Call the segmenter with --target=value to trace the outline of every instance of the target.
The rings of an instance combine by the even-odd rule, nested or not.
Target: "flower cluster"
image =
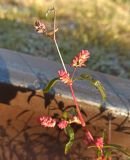
[[[43,116],[39,118],[40,124],[45,127],[55,127],[56,123],[56,119],[53,118],[48,116]]]
[[[72,61],[71,66],[76,68],[79,67],[85,66],[85,62],[87,61],[90,56],[90,53],[86,50],[82,50],[77,56],[76,55]]]
[[[59,122],[58,125],[59,128],[62,129],[66,128],[68,124],[68,121],[64,120],[63,120]]]
[[[38,20],[35,22],[34,28],[35,26],[35,28],[38,33],[45,33],[46,31],[46,27],[44,23]]]
[[[95,143],[97,147],[97,148],[102,149],[104,145],[103,138],[101,136],[99,139],[98,137]]]
[[[58,122],[57,126],[61,129],[62,129],[66,128],[68,124],[74,123],[81,124],[81,123],[78,117],[76,116],[72,117],[69,121],[65,120],[62,120],[60,121],[49,116],[43,116],[39,118],[40,124],[45,127],[55,127],[57,122]]]
[[[85,66],[85,63],[90,56],[90,53],[86,50],[82,50],[77,56],[76,55],[72,61],[71,66],[75,68]],[[64,83],[68,85],[72,85],[72,80],[68,72],[64,70],[59,70],[58,73],[60,80]]]
[[[72,85],[72,81],[69,75],[69,73],[67,73],[67,72],[63,70],[59,70],[58,73],[59,76],[61,81],[64,83],[68,85]]]
[[[98,149],[99,151],[100,149],[101,155],[101,156],[96,159],[99,160],[112,160],[107,158],[106,158],[103,152],[104,142],[103,137],[99,137],[101,138],[97,138],[95,142],[95,144]]]

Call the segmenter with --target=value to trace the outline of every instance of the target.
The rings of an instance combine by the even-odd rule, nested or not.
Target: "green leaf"
[[[66,132],[69,137],[69,141],[65,146],[65,154],[69,153],[68,152],[71,148],[74,141],[74,132],[71,126],[69,125],[68,125],[65,130],[66,130]]]
[[[103,86],[99,80],[94,79],[91,75],[87,74],[81,74],[80,77],[74,79],[74,81],[77,80],[86,80],[90,81],[91,84],[98,89],[98,90],[101,95],[103,102],[106,101],[106,95],[105,90]]]
[[[67,120],[68,116],[68,112],[66,111],[64,111],[62,115],[63,119]]]
[[[112,156],[110,151],[106,151],[105,154],[105,158],[107,159],[111,157]]]
[[[112,150],[116,150],[121,152],[130,158],[130,149],[128,148],[123,147],[119,145],[113,144],[107,144],[109,145],[104,145],[103,148],[104,149],[110,148]],[[93,148],[98,148],[95,146],[89,146],[88,149]],[[111,156],[111,151],[110,154]]]
[[[48,93],[49,91],[55,84],[59,79],[60,78],[55,78],[51,80],[43,90],[43,93]]]
[[[130,157],[130,149],[123,147],[119,145],[114,144],[110,144],[108,145],[104,145],[104,148],[109,148],[117,150],[123,153],[129,157]]]
[[[98,148],[97,153],[98,158],[101,157],[101,150],[99,149]]]
[[[103,86],[99,80],[94,80],[92,83],[99,91],[102,97],[103,101],[106,101],[106,95],[105,90]]]

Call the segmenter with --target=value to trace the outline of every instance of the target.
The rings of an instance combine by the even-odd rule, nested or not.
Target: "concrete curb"
[[[57,71],[63,67],[57,62],[51,61],[45,58],[35,57],[20,53],[4,49],[0,49],[0,82],[10,84],[16,86],[21,86],[21,87],[34,89],[43,87],[46,83],[52,79],[52,78],[57,77]],[[106,106],[108,110],[115,114],[128,116],[129,115],[130,103],[130,80],[119,78],[112,76],[96,72],[91,71],[85,68],[78,70],[77,75],[79,75],[82,73],[89,73],[95,77],[97,79],[101,81],[105,88],[107,95],[107,101]],[[75,93],[78,98],[78,100],[90,105],[99,106],[101,98],[97,90],[90,85],[89,82],[85,82],[81,81],[83,82],[75,82],[74,87]],[[59,83],[55,85],[54,90],[55,94],[59,94],[64,97],[67,98],[71,99],[71,96],[69,90],[65,85],[61,85],[61,83]],[[71,68],[67,65],[68,71]]]

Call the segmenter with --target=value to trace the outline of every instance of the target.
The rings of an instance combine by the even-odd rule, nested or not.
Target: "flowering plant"
[[[71,148],[73,144],[74,140],[74,131],[72,125],[74,123],[81,126],[84,132],[85,137],[84,140],[85,142],[88,146],[88,148],[96,148],[97,150],[97,160],[111,160],[111,148],[119,150],[128,155],[128,153],[119,146],[105,143],[105,138],[103,137],[94,138],[92,134],[87,128],[85,121],[82,114],[75,95],[73,87],[73,83],[77,80],[85,80],[90,81],[91,84],[95,87],[96,87],[100,94],[102,98],[102,103],[105,103],[106,99],[106,95],[105,90],[103,86],[99,80],[97,80],[90,75],[85,73],[80,75],[79,77],[75,77],[75,73],[78,68],[86,66],[85,62],[86,63],[90,57],[90,54],[88,50],[81,50],[73,59],[70,65],[73,69],[73,72],[71,73],[68,72],[65,65],[56,40],[56,31],[57,33],[58,29],[56,26],[56,11],[54,7],[47,11],[47,16],[50,12],[54,14],[53,28],[50,32],[44,23],[38,19],[35,23],[35,28],[37,32],[42,34],[52,39],[55,45],[61,61],[63,68],[58,71],[58,77],[51,80],[43,90],[43,93],[47,93],[54,86],[56,82],[60,81],[66,85],[70,90],[75,106],[73,114],[72,111],[66,109],[63,113],[60,119],[58,119],[48,116],[41,116],[39,119],[40,124],[44,127],[54,127],[56,126],[62,130],[64,130],[66,135],[68,135],[69,139],[68,143],[65,146],[65,154],[67,154]]]

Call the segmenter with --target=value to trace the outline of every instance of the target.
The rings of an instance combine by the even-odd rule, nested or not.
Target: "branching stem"
[[[62,64],[65,71],[67,72],[67,70],[65,66],[65,64],[62,57],[57,43],[56,38],[55,32],[56,28],[56,11],[54,6],[53,10],[54,8],[54,24],[53,28],[54,32],[54,36],[53,39],[58,53]],[[81,113],[76,99],[72,86],[71,84],[70,87],[70,88],[73,99],[76,106],[76,108],[79,118],[81,122],[81,124],[84,128],[85,126],[86,125]],[[75,69],[72,75],[72,78],[74,74],[76,70],[76,69]]]
[[[67,70],[65,66],[65,64],[62,57],[57,43],[56,38],[55,32],[56,28],[56,11],[54,6],[53,10],[54,8],[54,24],[53,28],[54,32],[54,36],[53,39],[58,53],[63,67],[66,72],[67,72]]]
[[[76,108],[79,118],[81,122],[82,127],[85,127],[86,125],[81,113],[78,105],[77,100],[75,96],[74,91],[72,85],[70,85],[70,88],[73,99],[76,106]]]
[[[73,79],[75,73],[77,69],[78,68],[74,68],[73,73],[72,71],[71,79]]]

